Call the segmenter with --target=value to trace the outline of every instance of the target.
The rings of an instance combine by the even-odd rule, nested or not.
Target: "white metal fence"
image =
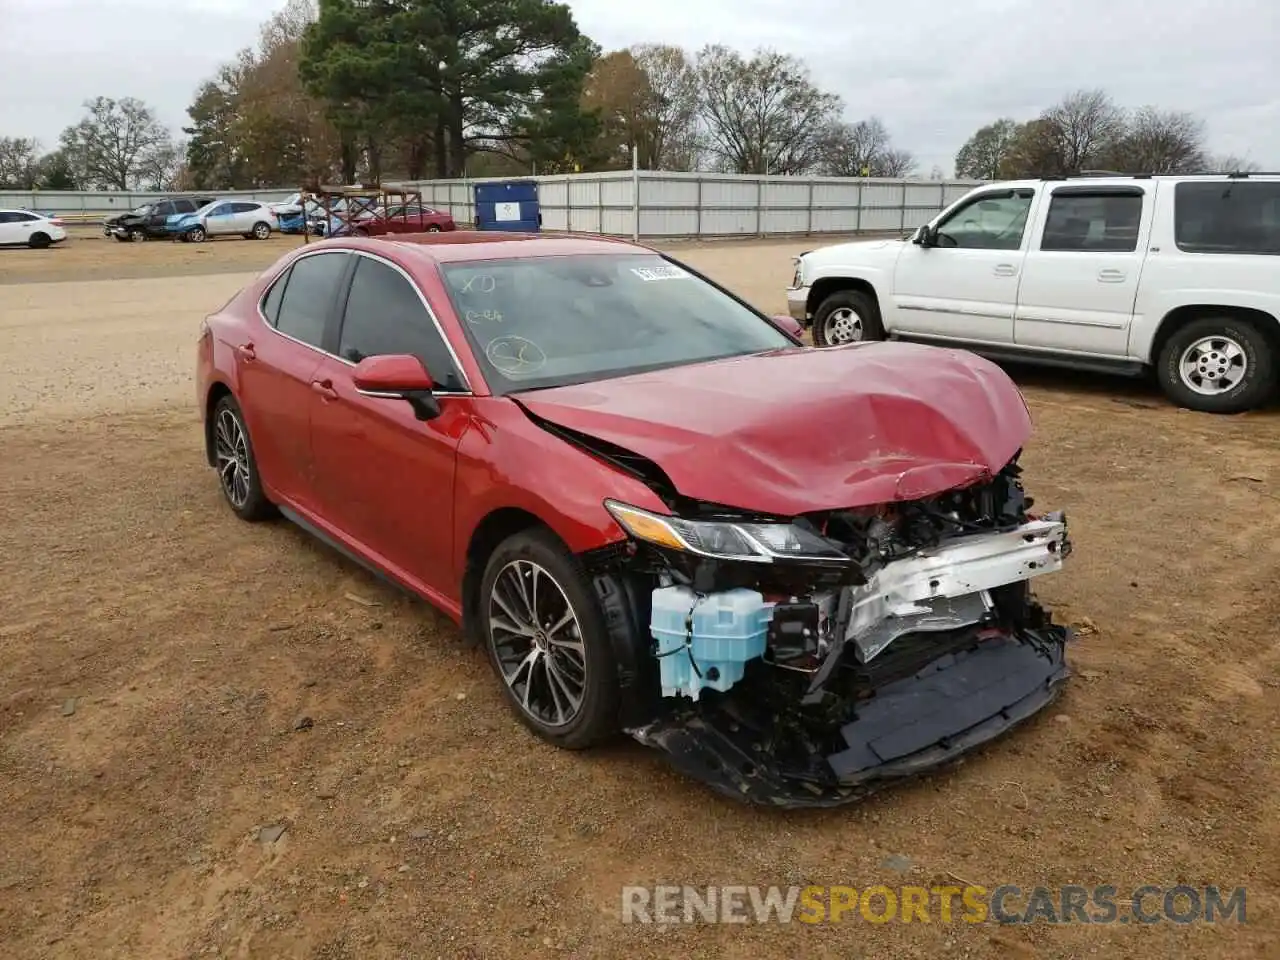
[[[876,232],[914,229],[981,181],[761,176],[700,173],[623,171],[615,172],[527,177],[538,182],[543,229],[663,238]],[[37,192],[0,192],[0,207],[18,207],[90,219],[126,210],[166,194],[94,192]],[[446,210],[460,223],[474,223],[474,184],[507,178],[420,181],[404,185],[421,189],[426,204]],[[292,189],[221,192],[217,195],[269,201],[284,199]]]

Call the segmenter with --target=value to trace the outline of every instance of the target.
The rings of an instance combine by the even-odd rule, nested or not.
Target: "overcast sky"
[[[827,0],[649,0],[572,0],[580,27],[607,50],[643,41],[679,44],[691,49],[713,41],[748,50],[765,44],[805,58],[820,86],[843,95],[850,120],[876,114],[885,121],[897,145],[915,152],[924,174],[936,163],[950,174],[956,150],[978,126],[1003,115],[1025,120],[1075,87],[1104,86],[1122,105],[1188,109],[1205,119],[1211,151],[1246,157],[1271,170],[1280,169],[1280,20],[1276,0],[1076,0],[1067,4],[1048,0],[897,0],[882,4]],[[63,127],[79,119],[82,101],[95,95],[134,96],[154,105],[162,120],[177,130],[198,84],[240,48],[256,41],[257,27],[282,0],[0,0],[0,136],[34,136],[50,147]]]

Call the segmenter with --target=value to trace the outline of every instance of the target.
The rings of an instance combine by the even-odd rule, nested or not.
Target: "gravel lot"
[[[1040,594],[1081,633],[1070,655],[1078,674],[1057,709],[955,769],[844,810],[786,815],[735,806],[670,773],[658,756],[629,743],[584,755],[562,754],[531,739],[506,712],[486,662],[440,616],[388,588],[286,524],[244,526],[225,509],[203,459],[190,370],[199,320],[296,241],[124,245],[82,233],[61,250],[0,250],[0,840],[0,955],[16,958],[730,957],[1237,958],[1268,955],[1280,935],[1280,643],[1275,636],[1280,604],[1280,424],[1274,411],[1223,419],[1176,410],[1142,383],[1017,371],[1038,425],[1024,463],[1040,506],[1067,508],[1077,549],[1066,572],[1042,581]],[[1025,926],[910,924],[631,926],[618,922],[622,884],[948,884],[1247,885],[1249,924]],[[816,242],[683,244],[679,254],[767,310],[781,310],[791,254]]]

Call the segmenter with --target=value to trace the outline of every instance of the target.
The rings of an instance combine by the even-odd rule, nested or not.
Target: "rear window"
[[[1280,255],[1280,182],[1233,181],[1181,182],[1175,187],[1175,241],[1180,250],[1196,253]]]

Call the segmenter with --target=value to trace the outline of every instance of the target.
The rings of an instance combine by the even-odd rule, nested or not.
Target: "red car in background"
[[[450,214],[416,203],[393,205],[384,211],[379,209],[374,217],[362,218],[352,231],[358,236],[383,236],[391,234],[456,231],[456,223]]]
[[[891,780],[931,769],[1003,733],[1052,702],[1068,674],[1064,653],[1068,634],[1032,599],[1028,579],[1059,569],[1070,547],[1063,515],[1033,513],[1017,465],[1031,425],[1021,393],[997,366],[968,352],[889,342],[814,350],[801,344],[791,318],[769,318],[688,267],[654,250],[602,238],[457,232],[448,235],[331,239],[288,254],[203,323],[198,349],[198,397],[209,459],[230,509],[247,521],[281,514],[372,570],[441,608],[485,648],[511,709],[537,735],[566,748],[585,748],[624,730],[727,795],[774,806],[832,805],[854,799]]]

